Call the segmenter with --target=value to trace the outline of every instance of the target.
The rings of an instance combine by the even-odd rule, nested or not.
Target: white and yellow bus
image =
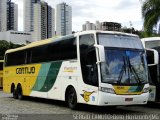
[[[71,109],[75,109],[78,103],[101,106],[118,105],[146,104],[148,99],[149,93],[148,91],[149,87],[147,73],[147,66],[145,54],[143,46],[138,36],[135,35],[117,32],[93,31],[87,31],[85,32],[80,32],[70,35],[58,38],[35,42],[23,47],[6,51],[5,55],[4,74],[4,91],[8,93],[13,93],[13,97],[16,98],[22,99],[22,96],[29,96],[59,100],[66,101]]]
[[[4,60],[0,60],[0,88],[3,88],[3,64]]]

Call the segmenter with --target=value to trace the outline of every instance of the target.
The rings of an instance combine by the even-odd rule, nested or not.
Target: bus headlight
[[[115,94],[115,93],[114,89],[111,88],[101,87],[98,89],[103,92],[114,94]]]
[[[149,87],[145,88],[144,88],[142,92],[145,93],[149,92]]]

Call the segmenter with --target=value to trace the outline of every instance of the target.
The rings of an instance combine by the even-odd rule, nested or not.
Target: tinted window
[[[51,43],[48,47],[48,51],[47,49],[48,53],[47,56],[48,54],[48,61],[53,61],[60,60],[60,55],[61,49],[60,42],[53,42],[55,43]]]
[[[76,38],[69,38],[71,39],[67,39],[59,41],[44,45],[39,46],[21,51],[10,53],[6,55],[6,66],[16,65],[27,64],[34,63],[47,62],[51,61],[66,60],[73,59],[77,58]]]
[[[7,58],[5,59],[7,59],[6,66],[14,65],[18,65],[25,64],[25,59],[26,55],[25,57],[25,51],[17,51],[19,52],[14,52],[7,54]]]
[[[156,73],[158,73],[157,69],[157,65],[155,65],[147,67],[150,69],[148,69],[150,77],[149,75],[150,78],[149,81],[151,85],[159,85],[158,81],[157,77],[158,79],[158,74]]]
[[[81,61],[82,64],[86,62],[85,61],[87,60],[87,54],[89,53],[86,53],[90,50],[88,49],[91,49],[95,46],[93,46],[95,42],[94,41],[94,35],[90,34],[92,35],[86,35],[80,36],[80,42],[79,40],[80,48],[80,53],[81,59],[80,57]]]
[[[32,53],[31,49],[27,49],[26,52],[26,58],[27,58],[25,63],[27,64],[31,63]]]
[[[59,41],[53,43],[48,46],[48,51],[47,49],[48,53],[48,60],[50,61],[65,60],[78,58],[77,57],[76,41],[75,38],[71,38],[71,39]]]
[[[61,46],[63,46],[61,50],[62,55],[61,53],[61,59],[73,59],[77,58],[77,56],[76,43],[75,39],[68,39],[70,40],[65,40],[61,42]]]
[[[152,51],[147,50],[146,52],[147,54],[147,63],[150,64],[154,64],[154,52]]]
[[[46,52],[47,48],[47,45],[42,45],[44,46],[40,46],[33,48],[32,49],[32,56],[31,63],[35,63],[46,62],[47,60],[48,55],[47,57],[47,50]]]
[[[95,42],[94,39],[94,35],[90,34],[91,35],[86,35],[80,36],[80,42],[79,40],[80,46],[80,58],[81,64],[82,76],[85,83],[90,85],[97,86],[98,86],[98,76],[96,61],[97,61],[96,58],[96,51],[94,46]]]

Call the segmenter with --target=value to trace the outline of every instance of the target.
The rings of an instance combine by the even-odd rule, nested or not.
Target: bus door
[[[93,34],[87,34],[89,35],[84,35],[80,36],[79,40],[80,50],[80,61],[81,67],[82,79],[83,79],[79,85],[79,91],[81,95],[80,97],[80,101],[84,102],[90,104],[88,103],[96,104],[97,102],[98,84],[98,73],[97,66],[96,62],[97,62],[96,54],[96,50],[94,46],[95,43],[94,36]]]

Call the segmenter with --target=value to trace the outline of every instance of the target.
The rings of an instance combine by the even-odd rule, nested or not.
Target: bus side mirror
[[[159,61],[159,55],[157,50],[153,49],[146,49],[147,61],[148,66],[157,65]]]
[[[94,48],[95,46],[98,50],[99,54],[99,61],[97,61],[97,64],[103,62],[105,62],[105,51],[104,46],[100,45],[94,45]]]

